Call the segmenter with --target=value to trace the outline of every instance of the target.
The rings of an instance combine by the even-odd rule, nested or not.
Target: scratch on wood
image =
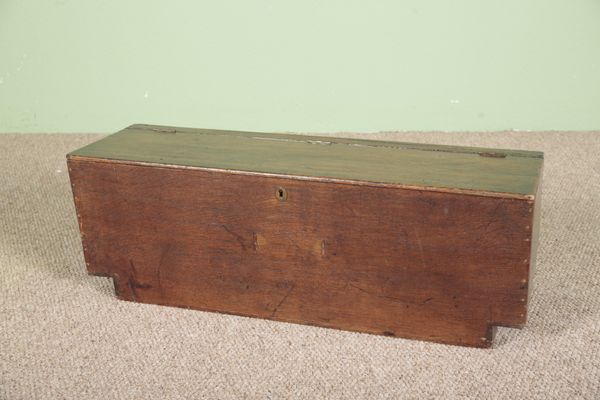
[[[281,306],[282,306],[294,289],[296,287],[292,284],[289,289],[280,301],[273,310],[270,316],[270,318],[273,318],[276,314]]]
[[[112,168],[114,173],[115,178],[115,182],[118,183],[119,183],[120,177],[119,179],[118,168],[117,169],[116,164],[113,164]]]
[[[138,301],[138,297],[137,294],[136,289],[149,289],[153,287],[150,284],[139,282],[136,275],[136,269],[134,263],[132,259],[129,260],[130,269],[130,273],[127,281],[127,285],[130,291],[131,296],[134,301]]]
[[[392,301],[392,302],[401,303],[403,304],[407,302],[405,301],[400,299],[392,296],[387,296],[381,295],[377,297],[386,299]],[[407,306],[408,308],[408,305]]]
[[[240,245],[242,249],[242,250],[246,250],[246,245],[244,242],[244,238],[240,235],[236,233],[229,228],[224,224],[221,224],[220,227],[222,227],[222,228],[236,239]]]
[[[131,298],[133,298],[133,301],[137,301],[137,294],[135,291],[135,265],[133,265],[133,260],[129,258],[129,266],[131,270],[131,273],[129,274],[129,278],[127,278],[127,286],[129,289],[129,293],[131,294]]]
[[[508,154],[496,152],[480,152],[479,155],[483,157],[500,158],[506,158]]]
[[[358,286],[352,283],[348,282],[347,286],[353,287],[354,288],[362,292],[375,297],[389,300],[393,302],[402,303],[406,303],[406,302],[402,300],[392,296],[382,295],[375,293],[373,293]]]
[[[138,302],[137,297],[132,281],[131,276],[128,280],[128,287],[133,300]]]
[[[130,259],[129,262],[132,276],[135,278],[136,270],[132,259]]]
[[[131,272],[127,282],[130,293],[134,301],[137,301],[137,296],[134,283],[136,278],[135,277],[136,272],[134,264],[132,259],[129,260],[129,261]]]
[[[164,294],[164,289],[162,283],[162,272],[161,272],[165,261],[172,247],[172,243],[168,243],[164,250],[163,251],[160,258],[157,269],[157,279],[159,290],[162,297]]]
[[[419,249],[421,262],[421,266],[424,268],[426,267],[423,249],[420,237],[418,231],[415,230],[415,235]]]
[[[358,286],[351,283],[348,283],[348,285],[354,288],[367,294],[372,295],[379,297],[379,295],[372,293]]]

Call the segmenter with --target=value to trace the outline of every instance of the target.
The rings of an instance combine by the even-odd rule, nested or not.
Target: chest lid
[[[467,192],[486,195],[532,199],[535,195],[544,153],[532,151],[492,149],[330,137],[274,133],[263,133],[171,127],[135,124],[71,153],[67,157],[81,157],[135,163],[143,163],[292,176],[313,179],[353,181],[362,183],[395,185],[428,190]]]

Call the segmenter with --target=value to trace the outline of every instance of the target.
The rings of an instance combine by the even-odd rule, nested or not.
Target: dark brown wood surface
[[[532,247],[535,200],[403,188],[403,186],[303,179],[183,167],[152,165],[70,156],[68,162],[88,272],[114,277],[116,292],[121,299],[242,315],[393,336],[480,347],[490,347],[495,326],[521,327],[526,321]]]

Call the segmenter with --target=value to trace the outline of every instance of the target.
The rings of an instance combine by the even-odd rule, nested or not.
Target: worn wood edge
[[[523,329],[527,323],[529,306],[532,291],[533,271],[534,270],[537,247],[537,236],[539,233],[539,224],[540,198],[537,192],[539,186],[536,185],[535,198],[527,200],[528,211],[530,216],[527,221],[527,225],[523,227],[525,234],[524,240],[529,243],[528,248],[528,254],[527,258],[523,260],[524,268],[524,274],[521,279],[521,288],[526,290],[520,299],[521,307],[521,311],[516,317],[514,322],[509,323],[497,322],[490,319],[489,324],[498,327],[503,327],[517,329]]]
[[[80,236],[82,246],[82,250],[86,267],[88,274],[95,274],[90,271],[90,262],[89,258],[86,244],[85,231],[83,224],[83,219],[82,219],[79,211],[80,209],[80,201],[76,194],[75,188],[75,184],[72,176],[71,159],[67,156],[67,168],[69,176],[70,185],[73,199]],[[97,274],[101,276],[102,272],[99,272]],[[109,276],[105,272],[104,276]]]
[[[522,284],[526,286],[527,291],[521,300],[523,304],[523,309],[519,323],[512,325],[505,325],[506,327],[521,329],[525,327],[529,316],[529,305],[531,300],[533,283],[537,256],[538,241],[540,232],[541,210],[541,188],[543,172],[543,160],[538,169],[537,178],[535,184],[533,198],[527,201],[530,215],[529,224],[525,227],[527,234],[525,240],[529,242],[529,257],[525,260],[527,264],[525,272],[527,273],[522,280]]]
[[[173,307],[184,309],[230,316],[258,319],[269,321],[288,323],[298,325],[322,329],[332,329],[338,331],[389,337],[396,339],[414,340],[431,343],[474,348],[489,348],[493,347],[493,342],[498,325],[489,322],[484,325],[484,331],[479,341],[473,342],[466,342],[449,340],[441,336],[432,335],[427,337],[417,335],[401,334],[395,334],[394,332],[386,331],[342,328],[331,325],[313,323],[298,319],[284,318],[276,315],[272,316],[265,316],[260,314],[246,313],[240,313],[203,307],[193,307],[186,305],[181,305],[170,303],[151,302],[135,297],[128,296],[121,288],[128,285],[128,282],[121,282],[121,279],[117,273],[95,272],[88,271],[88,275],[107,278],[111,278],[113,282],[115,296],[119,300],[127,301],[138,304],[145,304],[154,306]]]
[[[535,183],[534,185],[532,198],[529,200],[535,200],[536,197],[541,189],[541,188],[543,173],[544,162],[543,157],[538,167]]]
[[[522,324],[519,328],[524,327],[529,317],[529,306],[533,292],[534,278],[537,264],[537,254],[539,243],[541,224],[542,203],[541,188],[543,176],[543,163],[539,168],[535,191],[535,200],[529,201],[530,212],[532,216],[530,223],[531,231],[530,236],[529,264],[527,270],[527,289],[524,316]]]
[[[428,186],[424,186],[356,180],[298,175],[283,174],[229,169],[180,165],[176,164],[159,163],[138,161],[109,159],[83,156],[70,153],[66,155],[68,160],[92,162],[123,164],[128,165],[151,166],[157,168],[181,169],[190,170],[197,170],[226,173],[241,175],[247,175],[273,177],[288,179],[354,185],[403,189],[407,190],[424,191],[444,193],[487,197],[502,198],[530,201],[535,200],[535,195],[477,190]]]
[[[432,144],[358,138],[352,138],[336,136],[311,135],[294,133],[238,131],[233,130],[209,129],[143,124],[133,124],[117,132],[121,133],[129,130],[147,131],[168,134],[184,133],[189,134],[222,135],[243,137],[251,139],[268,139],[286,141],[304,142],[312,144],[362,145],[372,147],[382,147],[395,148],[401,150],[412,150],[442,152],[470,154],[495,153],[501,153],[508,156],[534,158],[543,158],[544,154],[540,151],[509,149],[501,149]]]

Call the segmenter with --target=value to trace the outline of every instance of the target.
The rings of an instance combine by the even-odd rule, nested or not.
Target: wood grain
[[[495,326],[522,327],[526,320],[533,247],[535,196],[538,185],[537,174],[530,197],[516,198],[412,189],[398,185],[336,181],[220,171],[205,168],[157,165],[133,161],[122,162],[73,154],[67,157],[88,272],[114,277],[116,292],[121,299],[242,315],[363,332],[478,347],[490,347]],[[286,199],[279,199],[278,188],[285,189]]]

